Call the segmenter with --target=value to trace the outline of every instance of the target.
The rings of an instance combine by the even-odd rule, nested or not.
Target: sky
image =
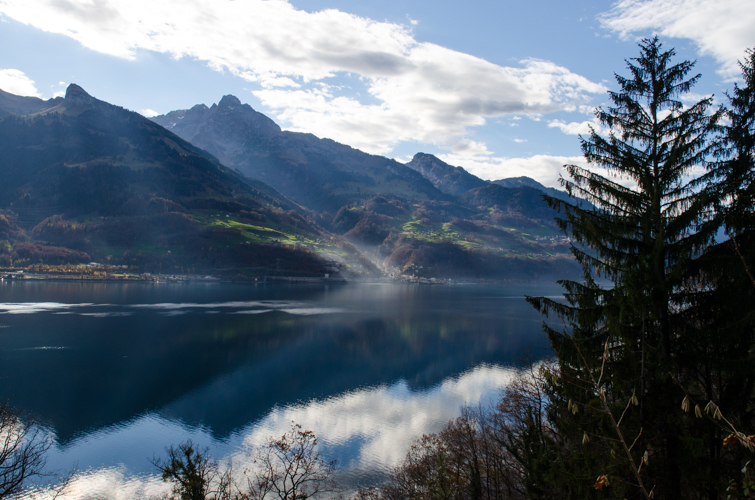
[[[204,103],[209,106],[229,93],[275,120],[283,129],[310,133],[405,162],[418,152],[429,153],[487,180],[526,175],[555,188],[564,163],[584,164],[578,138],[594,123],[594,108],[608,103],[607,91],[617,89],[614,74],[627,75],[625,60],[639,55],[638,41],[657,34],[666,48],[675,48],[678,60],[697,60],[694,70],[703,75],[690,96],[694,100],[712,95],[719,104],[740,76],[737,63],[755,43],[755,3],[751,0],[621,0],[615,1],[403,0],[0,0],[0,90],[47,99],[64,93],[67,85],[75,82],[97,98],[151,116]]]

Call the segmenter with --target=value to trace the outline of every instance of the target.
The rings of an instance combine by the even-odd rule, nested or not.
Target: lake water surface
[[[438,430],[466,404],[490,404],[526,355],[533,361],[549,352],[541,328],[543,317],[525,302],[524,295],[560,295],[560,288],[555,285],[416,285],[380,284],[316,285],[144,284],[5,281],[0,284],[0,398],[43,419],[55,441],[47,462],[52,469],[79,471],[67,498],[143,498],[166,491],[149,459],[163,454],[166,447],[189,439],[208,448],[214,458],[233,461],[242,468],[254,446],[289,429],[292,421],[316,432],[325,457],[338,460],[341,481],[349,488],[377,483],[402,459],[413,439]]]

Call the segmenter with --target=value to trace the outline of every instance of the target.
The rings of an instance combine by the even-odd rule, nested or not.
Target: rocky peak
[[[422,152],[419,152],[414,155],[413,160],[413,161],[432,160],[440,161],[438,158],[431,154],[427,154]]]
[[[220,107],[241,106],[240,100],[236,97],[232,95],[224,95],[217,105]]]
[[[417,153],[413,158],[406,166],[418,172],[431,182],[437,188],[444,193],[458,196],[467,191],[475,188],[485,186],[487,182],[471,174],[461,167],[454,167],[444,162],[431,154]]]
[[[89,102],[94,100],[83,88],[76,84],[72,83],[67,88],[65,96],[65,101],[85,102]]]
[[[225,164],[232,166],[236,155],[243,151],[249,141],[267,141],[281,133],[281,129],[274,121],[262,114],[257,112],[249,104],[244,104],[234,95],[226,95],[209,108],[203,104],[194,106],[189,110],[177,110],[164,115],[153,117],[152,120],[212,154]]]
[[[413,157],[412,161],[406,165],[419,172],[430,180],[434,182],[451,173],[456,169],[452,166],[444,162],[433,155],[420,152]]]

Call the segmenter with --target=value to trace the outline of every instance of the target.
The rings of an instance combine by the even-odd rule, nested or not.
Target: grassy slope
[[[385,269],[393,272],[417,274],[419,269],[429,277],[515,278],[520,279],[540,276],[554,270],[555,265],[571,267],[574,263],[568,256],[569,250],[568,243],[558,230],[552,219],[531,219],[517,212],[502,212],[499,207],[464,207],[446,203],[438,204],[419,203],[415,204],[397,198],[378,204],[373,203],[341,209],[334,220],[334,230],[338,231]]]
[[[0,229],[0,264],[81,262],[92,259],[129,264],[148,270],[180,270],[255,267],[274,271],[319,275],[338,265],[349,265],[358,270],[366,267],[357,252],[316,225],[304,209],[263,183],[247,179],[217,162],[215,158],[139,115],[86,96],[59,102],[57,111],[35,116],[0,116],[0,213],[6,213],[7,230]]]

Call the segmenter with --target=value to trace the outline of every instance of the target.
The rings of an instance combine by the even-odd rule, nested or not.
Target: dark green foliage
[[[600,122],[612,131],[607,138],[593,132],[581,141],[584,154],[590,165],[604,168],[611,177],[575,166],[566,166],[570,179],[564,182],[568,192],[587,199],[595,208],[584,208],[550,197],[549,204],[565,213],[558,224],[579,243],[572,250],[586,272],[584,282],[564,281],[568,306],[542,298],[532,299],[534,305],[547,313],[559,314],[569,325],[565,331],[548,330],[561,370],[560,384],[554,386],[551,419],[565,441],[555,448],[565,463],[572,465],[552,479],[574,498],[586,498],[597,494],[592,485],[600,474],[613,476],[610,496],[640,494],[635,473],[617,442],[618,433],[604,412],[586,371],[599,372],[605,358],[605,371],[600,382],[616,420],[629,405],[620,429],[631,443],[637,437],[632,453],[638,465],[646,450],[650,461],[640,471],[648,493],[655,486],[655,495],[662,498],[709,496],[721,485],[720,471],[716,466],[718,433],[711,423],[698,421],[678,409],[684,394],[677,383],[688,384],[697,379],[728,380],[731,375],[721,363],[715,367],[705,360],[720,359],[719,339],[695,305],[715,286],[714,277],[703,271],[700,257],[710,246],[719,221],[715,214],[717,195],[704,188],[705,177],[690,179],[696,167],[705,167],[717,151],[717,124],[722,111],[711,111],[712,97],[684,107],[680,98],[690,91],[700,75],[688,78],[693,62],[673,63],[674,50],[664,51],[656,38],[640,43],[640,57],[628,61],[629,77],[615,76],[621,90],[609,93],[612,105],[595,113]],[[580,445],[584,433],[594,436],[590,444]],[[618,180],[627,179],[637,187],[625,188]],[[719,398],[718,392],[712,388],[705,398]],[[610,287],[600,286],[599,278],[611,280]],[[638,398],[637,408],[628,403],[634,393]],[[747,389],[738,395],[749,401]],[[572,403],[582,410],[573,414]]]
[[[737,243],[739,255],[745,268],[752,279],[753,254],[752,249],[755,242],[751,241],[755,234],[755,50],[747,50],[745,61],[740,65],[744,82],[743,88],[735,84],[733,93],[729,98],[729,109],[726,114],[731,124],[726,128],[729,153],[726,161],[721,162],[713,173],[717,181],[713,186],[728,203],[719,208],[724,215],[727,232],[732,238],[732,244]]]
[[[691,396],[699,400],[714,400],[727,418],[741,433],[752,434],[755,429],[755,417],[752,412],[752,400],[755,393],[755,375],[751,355],[755,341],[755,312],[752,307],[755,302],[755,282],[752,272],[755,261],[755,157],[755,53],[749,49],[741,65],[744,86],[735,85],[726,114],[730,122],[725,128],[724,156],[708,174],[710,196],[717,196],[720,202],[717,210],[729,238],[708,250],[700,261],[708,283],[707,292],[696,295],[693,305],[699,327],[686,332],[687,340],[695,346],[693,362],[698,369],[690,372],[685,383]],[[718,491],[722,491],[721,482],[745,484],[751,474],[744,472],[752,454],[741,445],[723,447],[720,442],[731,430],[722,428],[716,441],[708,442],[708,458],[706,466],[717,481]],[[706,341],[709,335],[716,341]]]

